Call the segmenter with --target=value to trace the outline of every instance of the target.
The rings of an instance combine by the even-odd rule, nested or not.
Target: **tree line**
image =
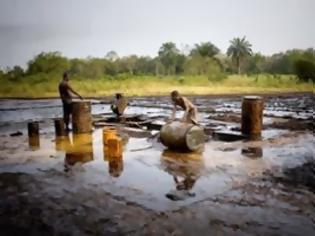
[[[157,76],[180,75],[203,75],[207,76],[209,80],[214,81],[223,79],[229,74],[295,74],[302,80],[306,81],[310,80],[315,81],[315,51],[313,47],[305,50],[298,49],[294,49],[268,56],[252,52],[252,46],[245,37],[232,39],[226,53],[220,51],[220,49],[211,42],[205,42],[197,44],[187,50],[181,50],[172,42],[163,43],[158,52],[156,57],[141,56],[133,55],[121,57],[114,51],[110,51],[102,58],[94,58],[90,57],[83,59],[68,59],[58,52],[44,52],[39,54],[29,61],[25,70],[19,66],[15,66],[4,70],[0,70],[0,78],[12,81],[19,81],[23,79],[41,74],[55,74],[67,71],[75,78],[94,79],[107,78],[126,78],[133,75],[153,75]]]

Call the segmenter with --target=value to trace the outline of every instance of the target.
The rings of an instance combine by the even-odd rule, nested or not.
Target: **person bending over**
[[[178,106],[184,110],[185,112],[181,120],[183,122],[195,124],[198,124],[197,115],[197,110],[195,106],[193,105],[191,101],[190,101],[185,97],[180,95],[178,91],[175,90],[171,92],[171,97],[174,107],[173,105],[173,110],[171,118],[172,122],[174,120],[176,115],[177,107]]]
[[[128,102],[126,98],[121,93],[117,93],[115,97],[115,100],[111,106],[111,109],[117,116],[118,117],[122,116],[128,104]]]

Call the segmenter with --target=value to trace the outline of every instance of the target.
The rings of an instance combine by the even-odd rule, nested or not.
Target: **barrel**
[[[28,136],[30,137],[34,137],[39,136],[39,123],[37,122],[29,122],[28,125]]]
[[[69,134],[66,132],[64,120],[63,118],[57,118],[54,120],[55,132],[56,136],[58,137],[62,136],[66,136]]]
[[[194,125],[194,124],[176,121],[173,122],[165,124],[161,129],[160,133],[160,137],[162,144],[171,149],[186,151],[200,151],[204,148],[205,136],[203,129],[198,126]]]
[[[29,146],[33,149],[38,149],[40,146],[39,126],[39,123],[37,122],[29,122],[28,124],[28,128]]]
[[[264,107],[262,98],[258,96],[246,96],[243,98],[242,107],[242,120],[241,129],[243,134],[248,136],[251,137],[257,137],[261,136],[261,132],[263,123],[263,107]]]
[[[91,107],[91,103],[88,101],[74,101],[72,105],[72,120],[73,132],[76,133],[88,133],[92,131],[92,126]]]

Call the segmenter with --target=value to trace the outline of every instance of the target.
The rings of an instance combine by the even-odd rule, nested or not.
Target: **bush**
[[[310,61],[304,60],[297,60],[294,64],[294,66],[295,72],[299,79],[305,81],[307,81],[312,80],[314,83],[315,81],[315,63]]]

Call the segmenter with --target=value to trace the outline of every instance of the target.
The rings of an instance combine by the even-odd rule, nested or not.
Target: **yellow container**
[[[122,139],[116,136],[115,138],[108,139],[108,146],[107,153],[108,159],[113,158],[118,158],[122,157],[123,147],[122,143]]]
[[[111,139],[117,138],[117,130],[115,128],[109,127],[107,127],[103,129],[103,143],[104,145],[108,145],[108,140]]]

